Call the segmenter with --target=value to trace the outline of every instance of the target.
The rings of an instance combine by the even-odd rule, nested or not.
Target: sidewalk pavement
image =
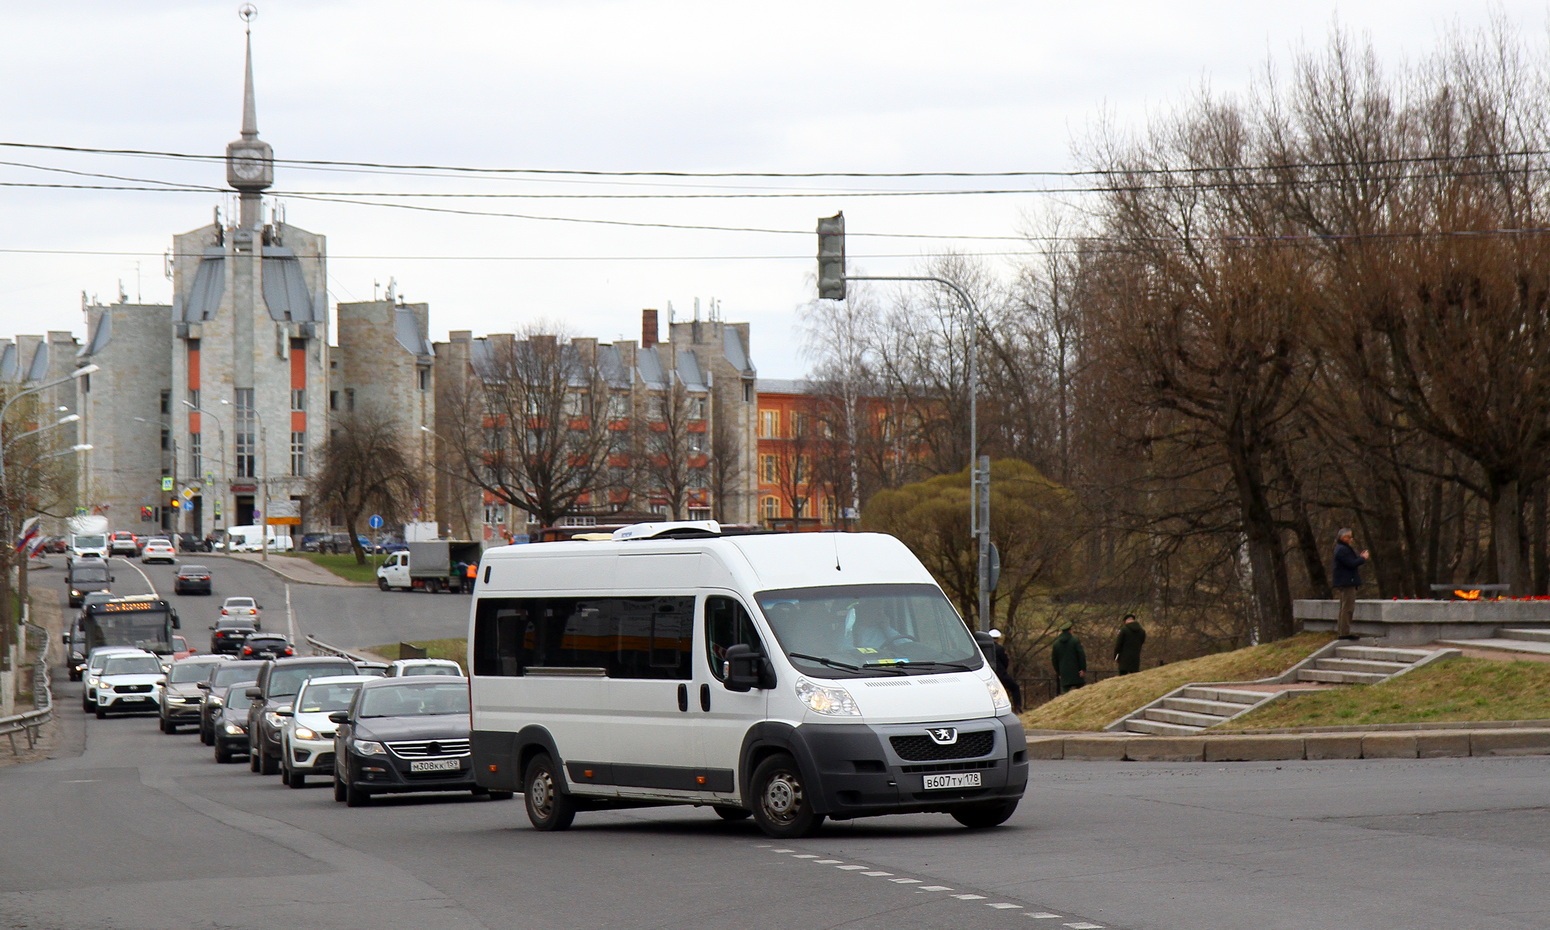
[[[1172,737],[1153,736],[1131,733],[1067,733],[1045,730],[1028,733],[1028,758],[1034,760],[1167,762],[1206,762],[1364,759],[1419,759],[1452,757],[1550,755],[1550,720],[1449,724],[1333,727]]]
[[[271,554],[266,562],[257,553],[216,553],[217,556],[246,561],[264,566],[275,573],[293,582],[318,585],[359,587],[373,587],[370,584],[346,580],[304,558]]]

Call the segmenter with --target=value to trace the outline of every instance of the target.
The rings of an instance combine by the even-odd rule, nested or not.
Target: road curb
[[[1410,759],[1550,755],[1550,727],[1522,727],[1507,722],[1430,728],[1380,729],[1351,732],[1225,734],[1178,737],[1103,734],[1037,735],[1027,738],[1028,759],[1045,761],[1221,762],[1234,761],[1279,761],[1353,759]]]

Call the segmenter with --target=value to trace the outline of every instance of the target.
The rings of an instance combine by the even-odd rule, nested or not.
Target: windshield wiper
[[[823,657],[793,652],[788,652],[789,657],[803,659],[815,662],[828,667],[858,672],[874,669],[891,671],[897,674],[907,674],[904,670],[884,665],[875,665],[859,666]]]
[[[976,668],[963,663],[931,660],[909,660],[906,662],[902,661],[897,664],[901,667],[938,667],[949,668],[967,671],[973,670]],[[872,663],[867,666],[871,667]]]

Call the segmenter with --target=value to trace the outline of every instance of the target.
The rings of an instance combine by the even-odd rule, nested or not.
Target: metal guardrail
[[[34,682],[33,689],[35,709],[26,713],[0,718],[0,734],[9,740],[13,756],[19,754],[16,738],[17,733],[23,733],[29,750],[35,748],[40,727],[52,719],[53,702],[48,667],[48,658],[51,646],[50,639],[45,631],[30,623],[26,625],[41,632],[40,640],[43,645],[33,669]]]
[[[346,658],[354,662],[376,663],[381,660],[358,653],[353,653],[320,640],[308,633],[305,637],[307,643],[311,646],[315,654],[331,655]]]

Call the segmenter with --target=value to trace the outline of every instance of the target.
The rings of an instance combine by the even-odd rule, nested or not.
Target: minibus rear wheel
[[[776,753],[764,759],[755,769],[750,783],[753,794],[753,816],[763,832],[774,838],[789,839],[810,836],[818,830],[824,819],[824,815],[816,813],[808,796],[801,772],[793,757],[785,753]]]
[[[539,753],[528,762],[524,778],[524,796],[527,813],[534,828],[543,831],[560,831],[568,829],[574,820],[576,805],[572,798],[560,792],[554,762],[547,753]]]

